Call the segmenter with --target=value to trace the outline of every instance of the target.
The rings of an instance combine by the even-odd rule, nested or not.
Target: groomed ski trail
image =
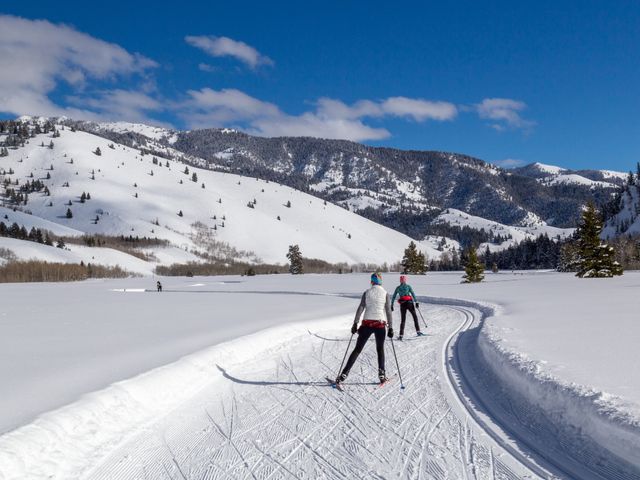
[[[344,393],[332,388],[324,377],[335,375],[348,343],[348,325],[341,331],[312,332],[272,354],[232,370],[218,364],[222,376],[197,396],[114,451],[85,478],[106,480],[139,479],[361,479],[513,479],[538,477],[482,431],[454,399],[447,370],[446,349],[458,330],[469,326],[466,309],[424,305],[422,310],[429,323],[428,336],[417,341],[396,342],[396,349],[406,390],[401,390],[398,381],[377,389],[377,363],[373,342],[368,343],[346,382]],[[397,373],[391,347],[386,343],[386,364],[388,375]],[[408,326],[407,339],[413,334]]]

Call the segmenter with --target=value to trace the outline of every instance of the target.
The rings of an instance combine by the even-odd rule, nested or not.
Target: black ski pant
[[[414,302],[410,301],[400,303],[401,318],[400,331],[399,335],[404,335],[405,324],[406,318],[407,310],[412,314],[416,331],[416,332],[420,331],[420,327],[418,321],[417,314],[416,314]]]
[[[357,358],[362,351],[367,341],[372,334],[375,335],[375,339],[378,361],[378,366],[380,370],[385,371],[384,343],[386,334],[386,328],[376,328],[365,326],[361,326],[358,330],[358,336],[355,347],[348,360],[346,365],[343,370],[343,374],[348,375]]]

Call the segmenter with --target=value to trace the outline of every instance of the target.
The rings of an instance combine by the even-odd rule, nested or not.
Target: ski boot
[[[403,336],[402,334],[398,336],[398,340],[401,341],[403,340]]]
[[[344,382],[346,380],[347,376],[345,373],[342,373],[336,378],[335,383],[338,386]]]
[[[380,368],[378,373],[379,379],[380,386],[387,382],[388,379],[387,379],[385,371],[381,369]]]
[[[420,331],[417,331],[416,334],[418,337],[425,336],[426,336],[426,334]]]

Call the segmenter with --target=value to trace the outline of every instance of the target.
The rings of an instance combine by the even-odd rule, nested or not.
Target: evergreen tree
[[[463,283],[476,283],[481,282],[484,278],[484,273],[485,265],[479,261],[475,247],[470,247],[466,253],[467,261],[465,265],[465,275],[463,275]]]
[[[93,153],[98,156],[101,156],[101,151],[99,147],[97,147],[95,151]]]
[[[73,216],[72,211],[68,208],[66,213],[66,217],[67,219],[71,219]]]
[[[427,269],[427,261],[426,257],[422,252],[418,251],[415,243],[411,241],[408,247],[405,249],[403,258],[401,264],[403,268],[403,273],[416,274],[425,274]]]
[[[601,215],[593,203],[590,202],[582,214],[582,219],[577,231],[577,252],[578,256],[576,276],[581,277],[593,278],[610,277],[617,275],[622,275],[623,270],[621,266],[615,259],[615,253],[614,248],[601,241],[600,236],[603,227]]]
[[[192,180],[195,184],[196,183],[198,182],[198,178],[196,172],[193,172],[192,176]]]
[[[577,240],[573,240],[563,244],[560,248],[560,253],[557,268],[558,272],[576,272],[578,269],[579,260],[577,244]]]
[[[296,243],[296,245],[290,245],[289,250],[286,256],[290,262],[289,271],[292,274],[303,274],[303,268],[302,255],[299,247]]]

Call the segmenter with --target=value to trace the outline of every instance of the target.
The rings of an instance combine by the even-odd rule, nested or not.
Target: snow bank
[[[151,371],[128,380],[116,383],[104,390],[87,395],[77,402],[57,410],[44,414],[32,423],[0,437],[0,479],[81,478],[109,451],[149,423],[168,413],[223,376],[217,365],[224,363],[226,369],[238,366],[260,354],[287,347],[299,337],[308,337],[308,329],[328,329],[348,325],[350,316],[339,316],[316,321],[292,324],[276,327],[213,347],[185,357],[174,363]]]
[[[522,353],[510,349],[504,345],[501,337],[490,324],[485,324],[479,333],[478,346],[486,365],[502,382],[502,387],[514,398],[526,401],[543,409],[549,420],[559,428],[565,430],[570,438],[584,435],[592,439],[603,449],[625,460],[640,469],[640,416],[633,415],[634,406],[613,395],[592,388],[569,382],[546,372],[544,362],[532,360]]]

